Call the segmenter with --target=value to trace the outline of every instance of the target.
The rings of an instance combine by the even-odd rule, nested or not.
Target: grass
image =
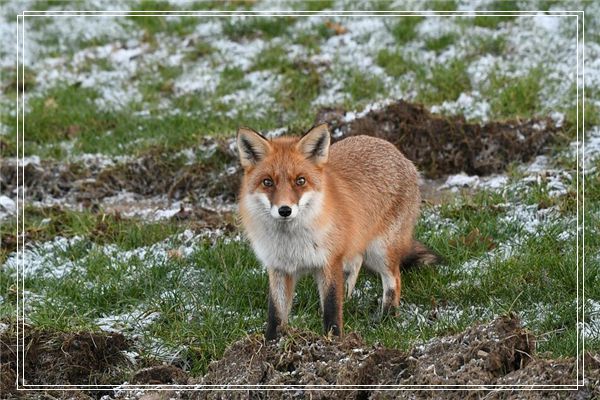
[[[467,65],[464,59],[455,59],[444,65],[435,65],[431,71],[431,76],[426,78],[425,81],[427,84],[426,88],[418,95],[418,99],[428,104],[438,104],[447,101],[452,101],[457,99],[461,93],[468,92],[471,88],[471,84],[469,76],[466,70]]]
[[[223,19],[223,32],[229,39],[238,41],[244,39],[249,39],[257,37],[261,37],[267,39],[284,36],[286,35],[290,26],[296,21],[296,17],[243,17],[241,20]]]
[[[430,0],[428,3],[430,9],[437,11],[454,11],[457,9],[457,5],[455,1],[453,0]]]
[[[387,74],[393,77],[399,77],[409,72],[414,71],[418,73],[424,73],[424,70],[416,64],[410,60],[407,60],[399,50],[392,51],[384,48],[383,50],[379,51],[376,57],[376,63],[385,70]]]
[[[198,22],[198,18],[194,17],[176,17],[156,16],[136,15],[127,17],[140,27],[147,35],[152,36],[162,32],[179,36],[184,36],[192,32]],[[132,11],[174,11],[173,6],[168,1],[142,0],[136,6],[132,7]]]
[[[292,4],[296,9],[315,12],[324,10],[329,9],[333,9],[334,4],[334,0],[309,0],[307,1],[301,1],[293,2]]]
[[[474,39],[474,46],[479,54],[489,54],[497,56],[505,53],[507,49],[507,44],[505,38],[501,36],[481,36]]]
[[[356,70],[352,70],[347,75],[345,83],[345,90],[350,96],[353,103],[358,103],[378,98],[384,95],[384,85],[380,78]]]
[[[439,53],[451,45],[457,40],[457,36],[453,34],[446,34],[435,38],[426,39],[425,46],[428,50],[436,51],[434,52]]]
[[[397,44],[400,45],[404,44],[416,38],[417,34],[416,30],[416,26],[424,19],[420,16],[408,16],[406,17],[393,18],[394,23],[389,25],[388,29],[395,39]]]
[[[493,29],[496,29],[501,23],[513,20],[518,16],[514,15],[478,15],[473,18],[473,24],[477,26]],[[486,9],[488,11],[500,11],[502,12],[519,11],[518,3],[514,0],[496,0],[489,5]]]
[[[518,78],[508,79],[496,73],[492,73],[489,82],[489,86],[487,90],[490,95],[494,92],[495,96],[491,97],[491,109],[494,117],[502,119],[520,117],[532,117],[540,108],[540,102],[539,95],[541,88],[541,78],[544,72],[540,67],[529,71],[527,75]]]

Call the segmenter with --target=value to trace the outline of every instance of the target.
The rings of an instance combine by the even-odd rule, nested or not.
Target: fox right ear
[[[241,127],[238,129],[237,140],[237,144],[240,160],[242,167],[247,168],[256,164],[265,157],[270,149],[270,145],[268,139],[267,139],[259,133],[249,128]]]

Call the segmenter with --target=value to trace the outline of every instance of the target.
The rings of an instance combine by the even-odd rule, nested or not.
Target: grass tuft
[[[379,77],[367,74],[356,70],[353,70],[348,73],[344,84],[345,92],[349,94],[354,103],[358,103],[384,96],[385,86]]]
[[[480,27],[495,29],[502,23],[516,19],[517,15],[478,15],[473,18],[473,24]],[[487,7],[486,11],[500,11],[502,12],[519,11],[520,9],[516,0],[496,0]]]
[[[416,38],[417,34],[416,30],[416,26],[425,18],[421,16],[408,16],[406,17],[402,17],[392,20],[396,22],[388,28],[398,44],[401,45],[411,41]]]
[[[471,84],[469,76],[467,72],[467,65],[464,59],[455,59],[444,65],[435,65],[431,71],[431,76],[426,79],[428,87],[421,92],[418,96],[419,100],[427,104],[438,104],[447,101],[453,101],[457,99],[461,93],[468,92],[471,88]]]
[[[385,70],[387,74],[393,77],[399,77],[411,71],[418,71],[422,69],[418,65],[404,57],[401,51],[391,51],[387,49],[383,49],[376,55],[376,63]]]
[[[239,41],[243,39],[252,39],[257,37],[261,37],[267,39],[271,39],[287,35],[289,27],[296,21],[296,17],[276,17],[263,16],[259,17],[246,17],[242,19],[233,20],[229,18],[223,19],[223,33],[231,40]]]
[[[439,37],[426,40],[425,47],[429,50],[436,51],[434,52],[439,53],[454,43],[457,39],[456,35],[452,34],[446,34]]]
[[[517,78],[513,78],[509,79],[496,73],[491,74],[487,91],[490,95],[491,101],[491,109],[495,118],[509,118],[530,117],[535,115],[539,111],[540,105],[539,95],[541,87],[541,79],[544,71],[540,68],[536,68],[529,71],[527,75]]]

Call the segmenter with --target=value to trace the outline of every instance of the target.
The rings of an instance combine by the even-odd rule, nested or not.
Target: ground
[[[559,392],[555,395],[591,398],[598,395],[598,365],[600,346],[600,256],[598,239],[600,152],[600,32],[598,3],[495,1],[362,2],[324,1],[279,3],[259,2],[68,2],[24,1],[2,3],[0,26],[0,49],[0,85],[5,95],[0,100],[0,346],[3,394],[13,387],[17,370],[17,327],[25,335],[24,384],[106,384],[110,387],[76,394],[82,398],[139,398],[152,393],[126,390],[128,384],[256,384],[408,384],[477,382],[483,384],[569,384],[586,377],[579,392]],[[387,138],[413,160],[422,174],[423,206],[416,236],[445,258],[441,265],[404,271],[402,304],[396,316],[378,318],[381,282],[364,272],[344,310],[347,335],[342,341],[322,337],[316,289],[309,278],[299,282],[288,335],[273,345],[262,342],[266,311],[267,278],[240,231],[235,202],[241,173],[233,140],[238,125],[250,126],[268,135],[299,134],[317,122],[328,122],[335,141],[357,133]],[[31,15],[17,22],[26,31],[20,70],[15,67],[16,14],[23,10],[54,11],[59,10],[138,10],[290,10],[289,16],[266,17],[191,15],[67,16]],[[395,16],[333,15],[333,10],[437,10],[436,14]],[[336,393],[354,398],[410,396],[410,392],[376,392],[369,390]],[[538,11],[529,15],[475,15],[471,10]],[[581,20],[555,14],[564,9],[585,9],[585,28]],[[479,396],[479,392],[448,392],[450,397]],[[520,396],[518,392],[500,392],[487,396]],[[314,11],[314,16],[292,15],[299,10]],[[443,15],[448,10],[466,11],[459,16]],[[204,395],[225,398],[225,391]],[[576,46],[585,32],[585,48]],[[231,369],[232,361],[248,368]],[[242,398],[261,394],[238,392]],[[297,397],[317,394],[298,391]],[[420,392],[426,398],[440,393]],[[193,396],[185,391],[171,396]]]

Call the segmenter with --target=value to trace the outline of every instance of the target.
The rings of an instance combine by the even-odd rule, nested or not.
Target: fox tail
[[[402,267],[405,269],[417,266],[418,265],[430,265],[437,264],[443,261],[441,256],[436,253],[421,243],[417,241],[413,241],[412,251],[402,260]]]

